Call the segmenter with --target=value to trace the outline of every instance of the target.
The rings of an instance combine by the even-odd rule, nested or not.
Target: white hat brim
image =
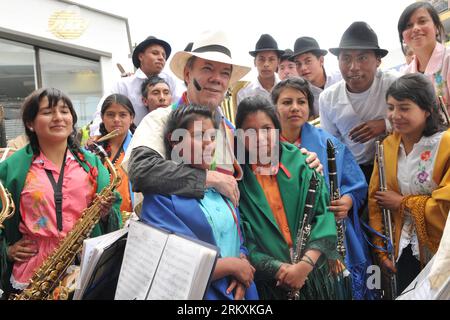
[[[191,56],[195,56],[203,59],[232,65],[233,66],[229,84],[230,87],[251,71],[251,68],[247,66],[244,66],[233,63],[231,58],[225,54],[218,52],[204,52],[200,53],[196,52],[192,52],[178,51],[173,57],[170,63],[170,67],[173,73],[180,79],[184,82],[184,70],[186,63]]]

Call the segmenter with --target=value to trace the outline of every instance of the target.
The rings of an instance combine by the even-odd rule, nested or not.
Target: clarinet
[[[387,209],[381,208],[383,217],[384,231],[384,240],[388,257],[392,262],[395,268],[395,259],[393,249],[394,251],[393,245],[394,241],[393,236],[393,230],[391,218],[391,211]],[[385,175],[384,156],[384,147],[380,141],[376,141],[376,158],[378,166],[379,179],[380,183],[380,191],[387,191],[386,179]],[[393,301],[397,296],[397,277],[395,273],[391,273],[389,276],[389,288]],[[391,250],[389,250],[389,241],[392,245]]]
[[[336,161],[335,155],[336,151],[331,139],[327,139],[327,146],[328,168],[329,174],[330,196],[331,201],[340,199],[341,196],[338,184]],[[341,256],[344,262],[345,260],[346,252],[344,238],[345,240],[345,227],[343,218],[336,221],[337,233],[337,250]]]
[[[299,262],[305,251],[306,245],[309,240],[310,235],[312,227],[311,224],[315,214],[314,210],[314,206],[316,195],[316,190],[319,181],[316,176],[316,172],[313,171],[310,181],[305,203],[304,212],[301,228],[298,229],[296,240],[296,244],[295,249],[291,258],[292,265]],[[299,300],[300,296],[300,290],[291,290],[288,294],[288,300]]]

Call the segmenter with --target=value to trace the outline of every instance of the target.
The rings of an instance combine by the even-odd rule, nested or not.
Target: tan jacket
[[[446,221],[450,208],[450,129],[443,134],[436,157],[433,173],[433,179],[438,186],[430,195],[413,195],[405,197],[400,210],[391,212],[392,216],[394,238],[395,256],[398,257],[399,243],[403,224],[404,210],[408,208],[414,221],[421,251],[421,259],[424,255],[422,254],[424,246],[434,254],[437,250],[442,236]],[[383,141],[385,156],[386,181],[388,190],[392,190],[400,193],[398,184],[397,175],[398,151],[401,139],[399,134],[393,134]],[[373,195],[379,190],[379,180],[378,167],[375,160],[374,168],[369,187],[369,223],[372,228],[383,234],[383,222],[382,213]],[[387,253],[376,250],[381,262],[387,258]],[[382,239],[376,236],[374,238],[374,244],[384,247]]]

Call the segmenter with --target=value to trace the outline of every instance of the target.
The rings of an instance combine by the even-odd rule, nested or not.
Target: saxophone
[[[0,229],[4,228],[3,227],[3,222],[7,219],[11,218],[13,215],[15,211],[15,205],[11,195],[8,190],[6,190],[1,182],[0,183],[0,195],[2,207],[2,209],[0,213]]]
[[[68,268],[74,260],[77,254],[81,251],[83,242],[89,235],[94,227],[100,220],[101,198],[107,198],[113,195],[113,191],[120,183],[121,179],[106,153],[101,146],[96,145],[96,152],[104,161],[111,175],[111,183],[101,191],[98,196],[89,207],[84,210],[80,218],[73,228],[59,244],[50,256],[46,258],[42,264],[33,275],[27,288],[20,293],[11,297],[12,300],[45,300],[68,299],[68,292],[59,286],[66,274]]]

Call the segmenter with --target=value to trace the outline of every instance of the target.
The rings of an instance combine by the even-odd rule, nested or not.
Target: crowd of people
[[[252,69],[234,62],[227,35],[222,31],[206,32],[171,57],[170,67],[173,74],[184,83],[185,91],[164,69],[172,48],[166,41],[150,36],[135,47],[131,58],[137,70],[131,75],[122,77],[100,101],[89,127],[76,128],[77,117],[70,98],[56,88],[38,89],[26,98],[22,110],[26,138],[19,149],[0,164],[0,180],[12,197],[17,212],[0,227],[0,291],[4,299],[27,288],[35,271],[74,227],[83,212],[109,183],[109,175],[100,159],[89,151],[100,143],[122,178],[111,197],[101,198],[100,220],[92,230],[91,237],[122,228],[131,211],[145,223],[210,243],[218,248],[219,254],[205,299],[351,299],[393,299],[405,289],[431,259],[438,249],[450,208],[450,134],[448,116],[450,101],[450,51],[446,52],[444,28],[435,9],[428,2],[416,2],[405,8],[398,21],[398,35],[404,53],[411,52],[412,59],[402,73],[379,68],[388,51],[379,47],[377,33],[364,21],[351,22],[334,48],[322,49],[316,39],[306,36],[296,39],[292,49],[280,50],[272,35],[262,34],[250,53],[258,75],[236,93],[237,111],[234,119],[227,119],[220,107],[228,90]],[[384,281],[380,288],[368,286],[369,266],[379,265],[384,274],[397,277],[395,294]],[[338,59],[339,72],[326,72],[323,61],[329,52]],[[380,171],[376,151],[377,141],[384,147],[384,171]],[[386,236],[385,210],[392,214],[392,238]]]

